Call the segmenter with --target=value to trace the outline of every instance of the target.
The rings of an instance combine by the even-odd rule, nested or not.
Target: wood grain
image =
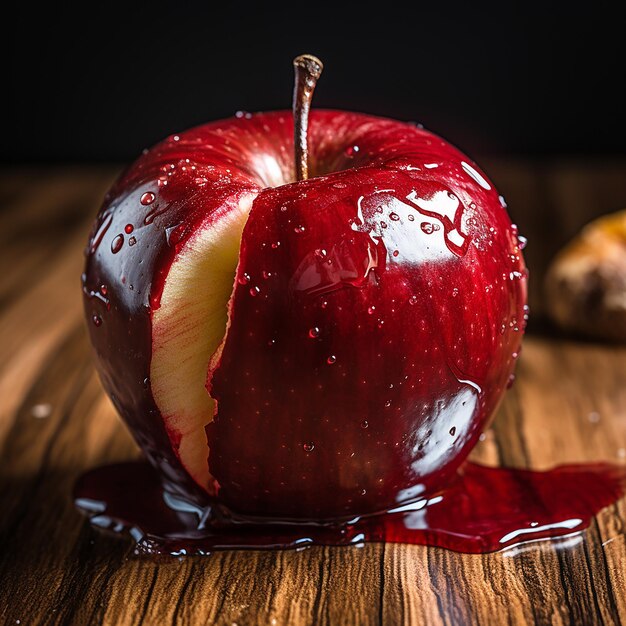
[[[602,510],[586,533],[555,542],[542,542],[487,555],[465,555],[419,546],[373,544],[360,548],[313,548],[297,552],[222,552],[205,558],[149,560],[133,557],[130,544],[94,531],[74,509],[69,495],[75,479],[84,469],[137,455],[137,450],[101,389],[93,369],[82,319],[79,282],[85,237],[101,198],[117,172],[114,168],[39,168],[0,171],[0,622],[8,624],[420,624],[626,624],[626,501]],[[506,197],[513,217],[530,242],[526,252],[531,271],[531,308],[534,316],[520,360],[517,383],[507,395],[487,436],[473,454],[476,461],[541,469],[558,463],[604,459],[626,463],[626,349],[580,341],[558,335],[542,321],[541,277],[551,256],[581,225],[599,213],[626,207],[626,162],[581,163],[499,162],[486,167]]]

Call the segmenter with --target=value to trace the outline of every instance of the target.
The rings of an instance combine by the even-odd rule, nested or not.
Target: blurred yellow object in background
[[[565,329],[581,333],[590,337],[615,341],[626,341],[626,210],[600,217],[587,225],[555,258],[546,274],[546,302],[549,313],[555,322]]]

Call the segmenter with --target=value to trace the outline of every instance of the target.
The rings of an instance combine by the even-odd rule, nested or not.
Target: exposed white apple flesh
[[[162,415],[172,444],[182,464],[196,482],[204,489],[212,492],[212,482],[207,463],[208,451],[204,427],[213,419],[215,404],[205,388],[210,359],[220,345],[226,333],[228,303],[232,293],[243,229],[255,195],[250,193],[233,206],[227,206],[222,214],[213,217],[188,240],[173,262],[165,281],[159,308],[154,311],[152,319],[152,333],[153,349],[150,371],[153,396]]]

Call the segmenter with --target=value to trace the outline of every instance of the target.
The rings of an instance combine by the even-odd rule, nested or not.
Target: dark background
[[[158,3],[141,6],[84,3],[81,9],[53,5],[44,11],[24,2],[15,9],[15,17],[5,20],[5,100],[0,158],[4,163],[128,160],[167,134],[213,119],[230,116],[238,109],[254,111],[290,107],[293,57],[304,51],[319,55],[327,66],[315,96],[315,106],[343,108],[421,122],[473,155],[622,155],[626,146],[625,49],[626,26],[623,3],[575,5],[563,3],[523,4],[428,1],[401,7],[390,2],[354,5],[292,4],[285,8],[270,4]]]

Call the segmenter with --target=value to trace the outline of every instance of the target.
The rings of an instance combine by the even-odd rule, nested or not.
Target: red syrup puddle
[[[137,542],[136,554],[200,555],[223,549],[279,549],[300,548],[312,545],[361,545],[366,542],[387,542],[437,546],[465,553],[486,553],[530,541],[565,536],[585,529],[600,510],[619,499],[626,491],[626,468],[608,464],[586,464],[563,466],[544,472],[487,467],[469,462],[465,464],[454,482],[445,490],[381,514],[333,524],[293,523],[211,517],[209,513],[165,496],[157,474],[147,462],[139,461],[106,466],[88,472],[79,479],[74,492],[76,506],[89,517],[92,525],[120,534],[128,534]]]

